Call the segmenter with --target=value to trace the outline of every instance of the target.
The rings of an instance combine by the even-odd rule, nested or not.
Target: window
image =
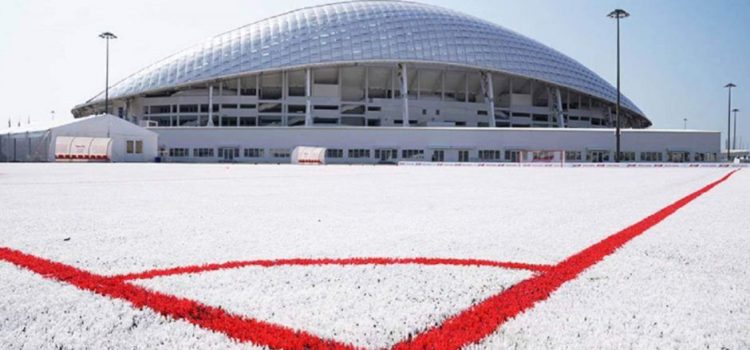
[[[397,159],[398,155],[397,156],[398,153],[396,149],[376,149],[374,153],[375,158],[379,159],[383,161],[389,160],[392,159]]]
[[[661,162],[662,160],[662,153],[660,152],[641,152],[640,156],[640,160],[642,161],[649,162]]]
[[[635,161],[635,152],[620,152],[620,161],[633,162]]]
[[[182,113],[197,113],[198,111],[198,105],[180,105],[179,108],[179,112]]]
[[[126,140],[126,153],[129,154],[142,154],[143,152],[143,141],[139,140],[136,141],[132,140]]]
[[[269,153],[270,153],[271,157],[276,158],[290,158],[290,150],[288,149],[271,149]]]
[[[500,150],[479,150],[479,160],[482,161],[495,161],[500,160]]]
[[[282,121],[282,119],[279,115],[279,117],[273,116],[260,116],[259,119],[259,125],[262,126],[277,126],[281,125]]]
[[[314,105],[314,110],[337,110],[339,109],[338,105],[316,105],[315,107]]]
[[[223,147],[218,149],[218,157],[220,158],[229,159],[238,158],[239,156],[239,148],[231,147]]]
[[[533,121],[540,122],[548,122],[548,115],[536,114],[534,114],[533,117]]]
[[[694,157],[694,161],[699,162],[711,162],[716,161],[716,154],[714,153],[695,153]]]
[[[200,105],[200,111],[203,113],[207,113],[208,111],[209,106],[206,104],[202,104],[204,105]]]
[[[343,158],[343,149],[326,149],[326,158]]]
[[[348,158],[370,158],[370,150],[368,149],[349,149],[348,152]]]
[[[402,150],[402,158],[405,159],[424,159],[424,150],[414,149],[404,149],[406,150]]]
[[[214,155],[214,149],[212,148],[194,148],[193,151],[193,156],[196,157],[213,157]]]
[[[565,160],[568,161],[582,161],[582,152],[580,151],[565,151]]]
[[[591,150],[593,151],[588,151],[587,156],[587,161],[592,162],[608,162],[609,160],[609,151],[597,150]]]
[[[671,162],[685,162],[689,161],[689,152],[673,151],[669,152],[668,153],[668,161]]]
[[[153,114],[164,114],[171,113],[171,105],[157,105],[155,106],[150,106],[150,113]]]
[[[189,149],[187,148],[170,148],[169,151],[169,156],[172,157],[188,157],[189,155]]]
[[[467,150],[459,150],[458,153],[458,161],[461,162],[468,162],[469,160],[469,151]]]
[[[288,105],[287,107],[288,113],[293,114],[305,114],[306,110],[306,106],[304,105]]]
[[[506,150],[505,153],[505,160],[509,162],[519,162],[520,160],[520,151],[516,150]]]
[[[244,151],[244,157],[249,158],[262,158],[265,151],[261,148],[245,148]]]
[[[254,117],[240,117],[239,120],[239,125],[242,126],[256,126],[256,118]]]

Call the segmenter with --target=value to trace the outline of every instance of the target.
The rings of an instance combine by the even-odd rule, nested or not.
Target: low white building
[[[98,115],[79,119],[51,121],[13,127],[0,131],[0,161],[5,162],[89,161],[136,162],[152,162],[158,156],[158,134],[111,115]]]
[[[321,147],[326,149],[325,163],[372,163],[410,160],[444,162],[517,162],[524,151],[564,151],[567,162],[606,162],[614,160],[615,138],[613,129],[534,128],[378,127],[339,127],[254,127],[246,128],[228,127],[158,127],[149,129],[158,133],[161,154],[164,161],[181,162],[220,162],[289,163],[293,149],[299,146]],[[622,133],[622,160],[626,162],[716,162],[720,151],[720,133],[711,131],[677,130],[624,129]]]

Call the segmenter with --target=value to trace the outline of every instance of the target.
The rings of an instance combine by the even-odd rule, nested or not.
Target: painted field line
[[[413,339],[397,344],[393,349],[459,349],[465,345],[478,342],[499,328],[508,320],[531,308],[537,303],[546,299],[563,284],[575,278],[586,269],[596,264],[634,238],[642,234],[700,196],[726,180],[738,170],[734,170],[716,181],[711,183],[636,223],[587,248],[552,267],[548,272],[540,274],[523,281],[500,293],[448,319],[441,325],[418,335]]]
[[[551,265],[531,264],[512,262],[504,262],[476,259],[430,258],[419,257],[415,258],[401,258],[368,257],[364,258],[346,258],[288,259],[241,261],[233,261],[222,263],[187,266],[150,270],[142,272],[111,276],[111,278],[123,281],[127,280],[148,279],[165,276],[206,272],[227,269],[232,269],[255,266],[260,267],[295,266],[350,265],[404,265],[408,264],[427,265],[492,267],[498,268],[527,270],[535,272],[546,272],[552,267]]]
[[[195,301],[149,290],[126,282],[95,274],[70,266],[40,258],[11,249],[0,247],[0,259],[29,270],[48,278],[67,283],[84,290],[115,299],[125,300],[137,308],[147,307],[162,315],[178,320],[184,320],[202,328],[222,333],[240,342],[249,342],[277,349],[355,349],[352,346],[331,340],[326,340],[306,332],[229,313],[220,308],[208,306]]]

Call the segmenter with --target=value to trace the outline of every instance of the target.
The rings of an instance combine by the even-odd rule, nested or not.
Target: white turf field
[[[288,338],[301,332],[340,347],[387,348],[396,345],[408,348],[411,340],[433,331],[451,334],[451,341],[424,343],[435,349],[560,348],[750,348],[750,169],[739,171],[633,238],[598,263],[594,263],[498,325],[482,331],[466,322],[456,336],[441,329],[455,316],[542,274],[574,255],[730,173],[733,169],[689,168],[504,168],[454,167],[127,164],[0,164],[0,349],[99,349],[103,348],[152,349],[304,348]],[[131,279],[103,289],[111,276],[167,268],[229,262],[298,259],[278,266],[255,265]],[[212,323],[193,313],[183,318],[153,299],[156,294],[230,315]],[[252,343],[261,328],[221,328],[237,319],[284,329],[267,333],[273,341]],[[342,263],[348,258],[427,258],[408,262]],[[473,264],[474,260],[525,264],[521,268]],[[151,297],[139,304],[131,294],[143,292]],[[62,273],[62,265],[77,269],[74,275]],[[50,270],[34,258],[55,263]],[[439,258],[457,263],[424,263]],[[314,263],[327,258],[333,263]]]

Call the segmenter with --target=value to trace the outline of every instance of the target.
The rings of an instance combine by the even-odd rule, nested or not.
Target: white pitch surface
[[[224,335],[211,332],[181,321],[173,321],[148,310],[137,310],[126,302],[113,300],[79,290],[72,286],[58,283],[5,263],[0,262],[0,349],[165,349],[263,349],[229,342]]]
[[[284,267],[262,268],[256,267],[205,273],[197,275],[178,275],[142,281],[136,283],[154,290],[201,301],[209,305],[218,306],[233,313],[309,331],[324,338],[335,339],[361,347],[382,349],[436,325],[451,316],[531,276],[531,272],[484,267],[396,265],[386,266],[363,265],[363,266]]]
[[[0,245],[103,274],[135,272],[148,269],[237,260],[312,257],[448,257],[553,264],[652,213],[728,173],[727,169],[493,168],[457,167],[283,166],[142,164],[0,164]],[[750,283],[742,264],[749,261],[748,227],[750,173],[746,169],[563,287],[536,308],[511,321],[481,345],[492,349],[502,345],[525,347],[595,347],[712,346],[747,347]],[[332,266],[310,275],[326,281],[326,287],[304,287],[309,278],[292,278],[308,268],[269,268],[263,280],[253,280],[249,274],[257,268],[213,272],[200,275],[165,277],[136,283],[269,320],[374,348],[393,342],[380,331],[408,334],[522,278],[526,271],[482,268],[387,266],[359,275],[358,268]],[[76,316],[95,319],[98,326],[59,341],[69,348],[98,347],[89,337],[114,337],[114,347],[126,343],[138,348],[173,345],[180,348],[232,347],[233,341],[178,321],[164,325],[165,319],[148,311],[132,311],[123,303],[110,301],[0,263],[3,286],[21,297],[0,294],[0,346],[37,348],[30,337],[17,337],[19,324],[35,330],[38,339],[58,339],[54,319],[73,312],[54,304],[46,294],[66,293],[71,304],[87,305]],[[401,289],[414,291],[418,303],[382,306],[396,295],[395,282],[372,284],[373,277],[396,281]],[[357,295],[356,286],[377,295],[337,316],[335,309]],[[295,317],[291,312],[269,315],[275,304],[287,308],[319,308],[325,313]],[[132,319],[132,313],[144,318],[143,336],[130,337],[121,325]],[[362,323],[362,329],[332,322],[337,318]],[[283,281],[298,283],[287,295],[278,284]],[[38,317],[26,317],[29,303]],[[185,288],[183,281],[193,278],[193,288]],[[272,276],[277,269],[287,274]],[[378,330],[364,330],[367,324]]]

